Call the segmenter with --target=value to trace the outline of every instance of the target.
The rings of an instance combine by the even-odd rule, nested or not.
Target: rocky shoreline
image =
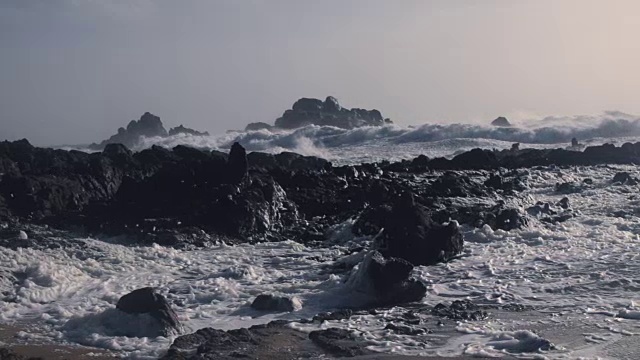
[[[132,243],[184,248],[205,247],[221,239],[230,244],[291,240],[310,246],[330,246],[329,228],[349,219],[355,219],[352,231],[356,236],[370,236],[373,240],[370,248],[351,248],[359,267],[355,285],[370,296],[366,311],[419,301],[426,293],[425,285],[411,276],[414,266],[435,264],[454,260],[464,249],[464,240],[459,230],[459,224],[507,231],[524,227],[531,221],[558,223],[574,217],[568,198],[554,204],[536,204],[523,211],[511,204],[518,201],[518,193],[527,187],[528,168],[555,166],[559,169],[573,166],[640,163],[640,143],[589,147],[583,151],[519,149],[496,151],[475,149],[450,159],[421,156],[411,160],[336,167],[326,160],[289,153],[278,154],[248,153],[236,142],[228,154],[179,146],[169,150],[157,146],[135,153],[120,144],[109,144],[98,154],[33,147],[27,140],[0,143],[0,246],[15,249],[22,247],[48,248],[84,246],[62,237],[33,234],[29,226],[40,226],[49,233],[80,233],[92,236],[123,236]],[[274,345],[279,341],[299,341],[294,355],[366,356],[371,354],[364,343],[343,330],[329,328],[306,336],[296,334],[284,323],[277,322],[246,329],[224,331],[208,329],[177,337],[165,359],[231,358],[263,350],[263,359],[280,355]],[[117,311],[149,315],[158,322],[158,332],[182,333],[177,318],[166,299],[150,288],[137,290],[119,299]],[[474,304],[455,303],[438,306],[430,310],[432,316],[481,319],[484,315]],[[272,299],[261,304],[261,310],[285,311],[295,306],[295,299]],[[589,187],[589,178],[580,183],[557,183],[556,192],[563,195]],[[361,309],[346,309],[341,313],[319,315],[318,321],[350,316]],[[639,181],[627,173],[618,173],[611,183],[633,184]],[[391,331],[421,331],[404,325],[392,325]],[[18,281],[2,274],[2,281]],[[236,353],[241,343],[245,353]]]

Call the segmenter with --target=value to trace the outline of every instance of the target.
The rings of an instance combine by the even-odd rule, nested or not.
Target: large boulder
[[[510,122],[505,117],[501,116],[492,121],[491,124],[491,125],[499,127],[508,127],[512,126]]]
[[[255,123],[250,123],[245,127],[245,131],[250,131],[267,130],[271,130],[272,126],[269,124],[262,122],[253,122]]]
[[[292,129],[310,125],[329,126],[333,126],[348,129],[364,126],[380,126],[391,123],[390,119],[385,119],[378,110],[369,110],[356,108],[348,109],[342,107],[336,98],[329,96],[323,101],[318,99],[308,98],[302,98],[295,102],[291,109],[285,111],[282,116],[275,121],[275,128]],[[259,125],[250,124],[252,129]]]
[[[342,108],[336,98],[332,96],[328,96],[322,105],[322,110],[326,112],[335,113],[339,112],[343,109]]]
[[[357,340],[358,337],[354,331],[350,330],[335,328],[329,328],[327,329],[317,330],[309,333],[309,339],[318,346],[336,358],[347,358],[370,354],[370,351],[366,349],[366,343]]]
[[[196,136],[209,136],[209,133],[205,131],[206,132],[201,132],[196,130],[185,127],[181,124],[180,126],[172,128],[168,131],[168,135],[171,136],[180,134],[184,134]]]
[[[134,290],[134,291],[121,297],[117,303],[116,309],[128,314],[148,314],[158,321],[159,327],[159,333],[167,335],[173,333],[180,333],[182,329],[181,325],[177,316],[163,295],[157,293],[155,288],[149,287]]]
[[[239,143],[235,142],[232,146],[229,154],[228,163],[228,174],[230,183],[235,184],[239,183],[247,176],[248,168],[248,163],[246,151]]]
[[[182,126],[171,128],[168,132],[164,127],[162,122],[159,117],[146,111],[138,120],[131,120],[125,129],[123,126],[118,129],[116,134],[98,144],[93,144],[89,147],[94,150],[103,150],[107,144],[122,144],[130,148],[138,146],[142,137],[166,137],[171,135],[186,134],[201,136],[208,136],[209,132],[201,132]]]
[[[299,310],[302,308],[302,302],[296,297],[291,297],[277,296],[270,294],[261,294],[255,298],[251,305],[252,308],[258,310],[262,311],[285,312],[291,312]]]
[[[93,144],[91,147],[95,149],[103,149],[108,144],[120,143],[128,147],[136,147],[142,137],[153,137],[157,136],[162,137],[166,137],[168,134],[159,117],[147,112],[145,112],[140,118],[139,120],[131,120],[126,129],[121,127],[116,134],[98,144]]]
[[[369,305],[380,306],[385,306],[419,301],[425,296],[427,289],[423,283],[411,277],[413,265],[404,259],[389,257],[386,258],[378,251],[373,250],[366,254],[363,260],[349,279],[348,282],[353,289],[359,292],[370,296],[367,301]]]
[[[638,184],[638,180],[633,177],[627,172],[617,172],[614,176],[612,180],[613,183],[618,183],[624,185],[636,185]]]
[[[441,225],[433,222],[429,214],[424,207],[415,202],[411,193],[405,193],[394,205],[390,214],[384,221],[383,230],[379,238],[379,251],[386,257],[397,257],[408,261],[414,265],[431,265],[449,260],[460,253],[463,249],[463,238],[457,223],[452,221],[447,225]]]

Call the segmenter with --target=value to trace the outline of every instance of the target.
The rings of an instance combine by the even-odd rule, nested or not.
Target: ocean
[[[0,292],[6,296],[0,303],[0,324],[30,324],[28,330],[20,332],[18,342],[38,342],[96,347],[130,358],[156,358],[164,353],[175,337],[149,337],[147,324],[114,310],[119,297],[139,287],[157,286],[173,305],[187,333],[207,326],[225,330],[265,323],[278,319],[294,320],[289,326],[302,332],[331,327],[354,329],[371,344],[371,350],[404,355],[514,357],[559,359],[638,358],[640,350],[633,342],[640,333],[640,221],[640,198],[637,185],[615,185],[610,181],[617,172],[626,171],[637,177],[639,172],[637,166],[605,165],[562,168],[551,166],[520,170],[529,187],[514,198],[456,198],[459,203],[474,201],[494,202],[501,200],[523,211],[539,202],[555,204],[567,196],[573,216],[564,222],[549,223],[532,214],[526,228],[507,231],[461,225],[466,248],[460,257],[446,264],[416,267],[413,274],[428,286],[428,294],[420,303],[318,324],[296,322],[322,312],[359,305],[366,300],[357,288],[358,265],[365,253],[349,253],[349,249],[370,244],[372,237],[356,237],[350,232],[355,218],[336,225],[327,233],[327,246],[317,249],[293,242],[228,245],[219,238],[207,248],[180,250],[166,247],[129,245],[123,238],[74,238],[84,245],[51,249],[3,249],[0,253],[0,274],[11,274],[19,285],[0,277]],[[183,135],[145,139],[138,150],[153,145],[170,147],[180,144],[225,151],[236,140],[250,151],[280,152],[289,151],[326,158],[338,165],[409,159],[421,154],[431,157],[448,157],[474,148],[509,149],[515,141],[523,148],[568,148],[573,136],[585,145],[640,141],[639,120],[625,114],[607,113],[596,118],[550,118],[520,128],[498,128],[479,125],[427,125],[415,127],[390,126],[349,130],[312,126],[291,131],[230,132],[207,137]],[[385,329],[385,324],[413,308],[465,299],[488,307],[491,317],[481,321],[447,321],[448,335],[402,335]],[[261,314],[247,307],[256,296],[266,291],[300,298],[304,306],[296,312]],[[566,182],[585,184],[585,179],[592,179],[577,192],[557,193],[555,184]],[[537,345],[546,339],[556,346],[542,352]],[[32,226],[26,236],[33,236],[48,229]],[[510,305],[522,307],[518,313],[503,310]]]

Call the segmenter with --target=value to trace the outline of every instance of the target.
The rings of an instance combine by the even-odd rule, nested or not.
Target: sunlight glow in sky
[[[640,86],[640,2],[632,0],[549,0],[423,1],[419,0],[239,1],[167,1],[11,0],[0,3],[0,140],[28,137],[35,145],[88,143],[106,138],[120,126],[148,111],[160,116],[167,127],[181,124],[215,133],[242,128],[250,121],[272,122],[298,98],[334,96],[346,107],[377,108],[397,123],[490,121],[497,116],[526,117],[599,113],[608,109],[640,114],[639,90]]]

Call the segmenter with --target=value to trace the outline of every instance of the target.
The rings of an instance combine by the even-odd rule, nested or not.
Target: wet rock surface
[[[404,259],[391,257],[385,258],[382,254],[377,251],[372,251],[365,259],[361,265],[364,274],[370,281],[372,293],[372,303],[378,305],[398,304],[419,301],[425,296],[427,290],[425,285],[415,279],[411,278],[411,273],[413,269],[413,265]]]
[[[85,242],[66,240],[65,233],[128,235],[127,241],[178,247],[205,246],[220,239],[233,243],[292,239],[310,246],[327,245],[329,228],[348,220],[356,221],[348,231],[371,240],[371,245],[353,248],[353,254],[366,253],[371,255],[356,262],[371,287],[371,306],[375,308],[419,302],[426,294],[426,286],[411,277],[415,266],[454,261],[463,253],[464,240],[459,229],[460,224],[506,231],[524,228],[532,221],[556,224],[580,215],[572,210],[572,200],[603,182],[609,190],[633,193],[635,177],[628,172],[588,182],[574,176],[559,177],[558,192],[569,195],[556,202],[535,203],[518,197],[518,193],[527,188],[527,172],[517,168],[560,163],[553,171],[561,172],[568,166],[612,161],[616,163],[637,163],[639,152],[629,151],[640,145],[631,144],[621,148],[606,146],[583,152],[557,150],[469,151],[450,160],[421,157],[408,161],[335,167],[326,160],[289,153],[275,155],[247,152],[240,144],[234,144],[229,154],[180,146],[170,149],[156,147],[135,153],[121,144],[108,144],[101,153],[87,154],[79,152],[37,148],[24,141],[0,143],[0,224],[0,246],[12,249],[26,248],[47,249],[62,247],[76,250],[76,257],[82,259]],[[207,329],[177,339],[166,358],[233,358],[262,352],[262,358],[278,358],[280,346],[294,346],[296,354],[346,356],[364,354],[365,345],[352,333],[332,328],[316,333],[312,338],[276,323],[266,326],[230,331]],[[131,313],[148,313],[162,321],[164,329],[180,326],[172,310],[160,295],[148,289],[122,297],[117,309]],[[473,321],[485,319],[488,315],[484,309],[467,302],[455,302],[423,311],[443,319]],[[422,315],[417,311],[386,325],[382,328],[399,335],[414,336],[430,332]],[[361,308],[316,315],[313,322],[338,321],[349,318]],[[0,275],[0,280],[20,286],[24,275],[17,273]],[[267,311],[290,311],[291,299],[284,307],[264,306]],[[613,211],[614,216],[635,216],[632,211]],[[25,223],[40,225],[42,232],[33,231]],[[518,201],[505,202],[508,195]]]
[[[482,310],[475,304],[467,300],[455,300],[450,305],[438,304],[430,311],[433,315],[446,318],[453,320],[473,320],[473,321],[486,319],[488,315],[487,311]]]
[[[116,309],[128,314],[150,314],[158,323],[158,334],[166,336],[172,333],[179,333],[183,330],[176,314],[167,301],[164,296],[156,292],[154,288],[148,287],[135,290],[132,292],[121,297],[117,303]]]
[[[391,123],[390,119],[385,119],[378,110],[368,110],[355,108],[351,109],[343,108],[335,97],[329,96],[323,101],[318,99],[306,98],[302,98],[298,100],[293,104],[292,109],[286,110],[282,116],[275,121],[275,127],[285,129],[290,129],[302,127],[309,125],[332,126],[348,129],[365,126],[380,126]],[[259,125],[250,124],[252,128],[257,128]]]
[[[349,330],[333,328],[329,328],[329,329],[314,331],[309,334],[309,338],[316,344],[331,355],[338,357],[352,357],[372,353],[371,351],[367,350],[363,343],[356,341],[353,333]]]
[[[251,308],[262,311],[289,312],[298,310],[303,306],[300,300],[294,297],[289,297],[277,296],[270,294],[261,294],[256,297],[252,303]]]
[[[128,148],[137,146],[143,137],[164,137],[182,134],[201,136],[208,136],[209,132],[202,132],[179,125],[167,131],[159,117],[146,111],[138,120],[131,120],[126,128],[122,127],[118,129],[116,134],[105,140],[99,143],[90,144],[90,148],[94,150],[103,150],[108,144],[122,144]]]
[[[340,357],[352,357],[358,355],[374,353],[366,349],[367,343],[357,339],[349,331],[338,329],[331,329],[315,331],[308,335],[286,327],[286,322],[275,321],[265,325],[260,325],[245,329],[225,331],[208,328],[199,330],[192,334],[181,336],[174,341],[167,354],[160,358],[164,360],[177,359],[236,359],[240,358],[251,359],[285,359],[318,358],[328,355]]]
[[[380,251],[384,256],[401,258],[414,265],[430,265],[449,260],[462,251],[463,247],[463,240],[456,223],[452,222],[447,225],[441,225],[433,222],[425,208],[415,202],[413,194],[405,193],[394,205],[391,209],[390,215],[384,218],[386,223],[382,225],[384,229],[380,237]]]
[[[0,360],[43,360],[43,358],[37,357],[27,357],[16,354],[15,352],[9,349],[5,348],[0,348]]]
[[[405,231],[410,231],[410,241],[388,241],[390,250],[380,250],[385,256],[400,257],[417,264],[429,264],[454,258],[460,249],[455,230],[450,224],[450,220],[479,227],[488,225],[493,229],[511,230],[525,227],[531,216],[554,224],[569,219],[568,213],[531,210],[527,212],[501,203],[500,197],[515,196],[527,187],[527,171],[517,168],[552,165],[562,166],[607,163],[640,163],[640,144],[588,147],[585,151],[547,150],[490,151],[477,149],[458,155],[452,159],[419,157],[410,161],[335,167],[326,160],[289,153],[275,155],[247,152],[238,144],[233,145],[229,154],[180,146],[170,149],[155,147],[134,153],[121,144],[106,144],[102,152],[93,154],[33,147],[27,140],[0,142],[0,221],[10,224],[22,221],[43,224],[62,230],[80,229],[91,235],[127,235],[143,243],[155,242],[173,246],[205,246],[210,235],[231,237],[235,241],[253,241],[291,239],[307,243],[322,243],[327,228],[350,218],[358,219],[353,230],[356,235],[374,236],[383,229],[382,239],[397,239]],[[558,193],[574,194],[590,187],[586,181],[557,183]],[[427,253],[422,259],[414,259],[412,254],[403,255],[400,249],[406,245],[419,246]],[[633,174],[616,174],[613,184],[634,184]],[[403,208],[397,203],[402,194],[413,194],[414,205]],[[460,198],[495,198],[494,203],[466,201],[461,203]],[[297,109],[318,106],[303,102]]]

